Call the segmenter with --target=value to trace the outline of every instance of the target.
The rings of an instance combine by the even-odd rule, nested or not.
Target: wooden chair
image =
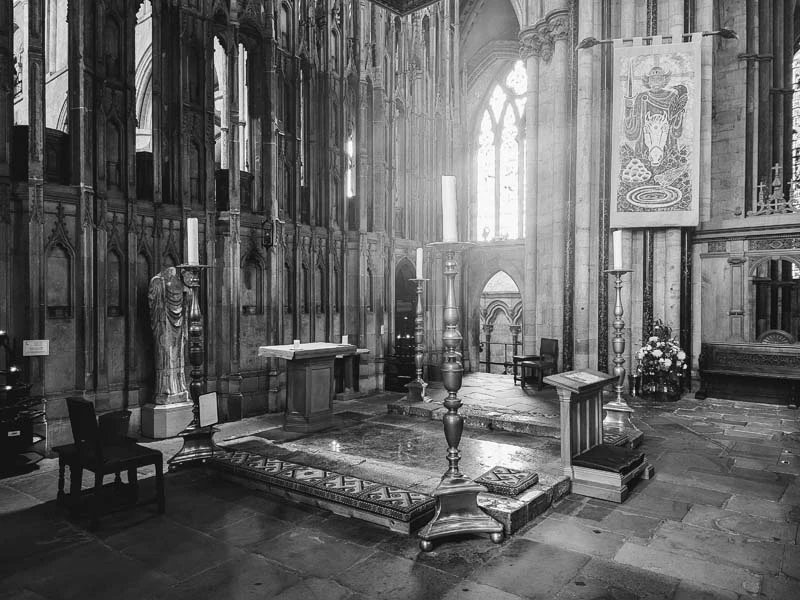
[[[527,377],[536,378],[537,384],[537,390],[541,391],[543,387],[543,376],[558,372],[558,339],[542,338],[540,342],[540,350],[538,355],[516,355],[513,357],[514,361],[514,385],[519,380],[523,389],[526,388]],[[519,378],[517,375],[519,367]]]
[[[138,500],[138,468],[153,465],[156,472],[156,496],[146,502],[156,502],[160,513],[165,511],[163,472],[163,457],[160,451],[142,446],[127,436],[127,420],[123,417],[114,419],[104,415],[99,426],[93,404],[85,399],[71,397],[66,400],[75,443],[53,448],[59,457],[58,501],[68,503],[73,509],[77,509],[83,496],[82,488],[83,470],[91,471],[95,475],[94,488],[87,491],[90,527],[96,527],[104,498],[110,490],[104,489],[103,480],[106,475],[115,474],[114,490],[123,491],[124,501],[119,507],[135,505]],[[70,495],[64,495],[64,474],[66,465],[70,468]],[[123,487],[120,477],[121,471],[127,471],[128,485]],[[116,508],[113,503],[109,502],[109,508]]]

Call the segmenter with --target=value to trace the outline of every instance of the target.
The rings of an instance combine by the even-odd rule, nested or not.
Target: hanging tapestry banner
[[[692,41],[685,43],[622,46],[618,41],[614,49],[612,157],[611,172],[611,207],[610,224],[612,228],[695,226],[699,223],[699,175],[701,92],[701,37],[697,34]]]

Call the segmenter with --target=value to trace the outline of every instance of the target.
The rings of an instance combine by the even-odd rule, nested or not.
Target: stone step
[[[281,459],[266,456],[263,450],[258,452],[228,446],[206,462],[206,466],[227,480],[293,501],[320,507],[337,514],[370,522],[397,532],[409,535],[429,521],[433,516],[437,500],[432,496],[387,483],[381,483]],[[537,483],[520,492],[524,485],[513,488],[519,495],[509,496],[486,492],[478,495],[478,504],[486,512],[502,524],[506,535],[511,535],[541,514],[552,504],[569,493],[570,483],[567,477],[542,474]]]
[[[459,410],[459,414],[464,417],[464,426],[470,428],[503,431],[560,439],[559,417],[551,418],[522,413],[510,412],[502,412],[476,407],[472,405],[464,405]],[[415,418],[440,420],[447,411],[441,403],[435,402],[426,403],[422,402],[410,403],[404,398],[387,404],[387,413]]]

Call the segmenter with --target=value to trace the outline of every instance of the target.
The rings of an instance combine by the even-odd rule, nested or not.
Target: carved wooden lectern
[[[611,444],[603,444],[603,388],[618,381],[618,376],[587,369],[551,375],[545,378],[544,382],[556,387],[560,401],[561,461],[564,472],[572,481],[572,493],[619,502],[624,501],[629,492],[628,484],[640,477],[648,480],[655,472],[642,452]]]

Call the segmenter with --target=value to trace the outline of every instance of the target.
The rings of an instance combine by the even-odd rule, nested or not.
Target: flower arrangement
[[[656,320],[653,324],[650,334],[645,343],[636,354],[638,362],[636,369],[636,375],[653,382],[672,383],[679,383],[687,367],[687,355],[680,347],[678,342],[672,335],[672,329],[660,320]]]

